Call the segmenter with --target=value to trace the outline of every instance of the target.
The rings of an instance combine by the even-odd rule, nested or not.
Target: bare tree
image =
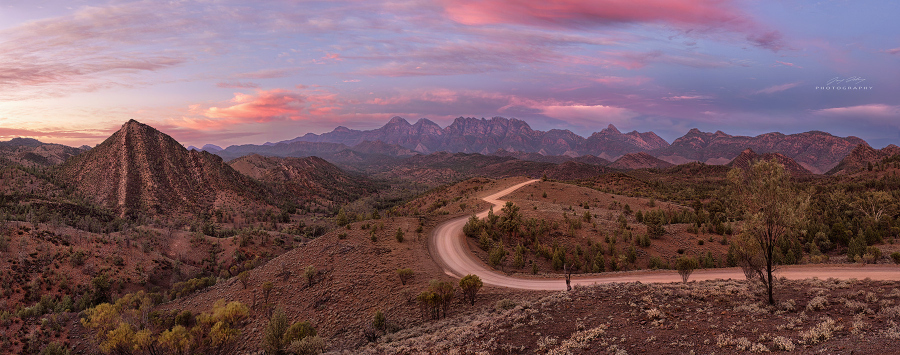
[[[891,195],[884,191],[878,191],[874,192],[867,192],[857,198],[853,205],[856,209],[862,213],[873,222],[877,224],[885,214],[887,206],[890,206],[893,199]]]
[[[756,266],[751,262],[752,272],[756,274],[767,289],[769,303],[774,304],[773,290],[776,248],[782,239],[795,236],[797,228],[805,218],[805,213],[809,204],[808,194],[798,192],[791,182],[782,165],[774,159],[770,161],[760,161],[751,165],[747,171],[733,169],[728,176],[736,200],[743,209],[745,222],[742,236],[746,239],[746,245],[759,247],[745,249],[749,252],[755,250],[762,255],[762,265]],[[752,261],[751,254],[746,259]]]

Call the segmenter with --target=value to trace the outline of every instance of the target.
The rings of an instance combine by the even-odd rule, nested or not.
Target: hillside
[[[788,135],[775,132],[752,137],[742,136],[732,136],[720,131],[714,133],[702,132],[697,129],[692,129],[688,133],[674,141],[670,146],[651,152],[655,156],[675,164],[697,161],[709,164],[725,164],[735,158],[744,150],[748,148],[760,154],[771,153],[780,153],[792,159],[811,172],[821,174],[831,169],[859,144],[864,143],[862,139],[855,137],[840,137],[819,131],[813,131]]]
[[[668,168],[674,166],[674,164],[668,162],[657,158],[647,153],[642,152],[638,153],[632,153],[626,154],[608,166],[611,168],[622,170],[630,170],[651,168],[662,169]]]
[[[267,197],[267,192],[263,187],[230,167],[218,156],[205,152],[189,151],[172,138],[149,126],[130,120],[102,143],[89,151],[69,159],[56,170],[56,175],[89,199],[101,206],[115,211],[121,216],[144,216],[174,212],[197,212],[223,206],[245,206],[249,204],[262,203]]]
[[[774,159],[784,166],[785,170],[795,177],[804,176],[812,174],[811,172],[803,167],[794,160],[779,153],[774,153],[758,154],[751,149],[748,148],[726,165],[730,167],[745,169],[748,169],[753,162],[758,161],[766,161]]]
[[[825,174],[830,175],[849,175],[859,171],[867,169],[870,165],[879,163],[883,159],[896,155],[900,155],[900,147],[892,144],[882,149],[875,149],[864,143],[858,145],[832,169]]]
[[[583,163],[576,161],[568,161],[550,168],[544,171],[543,175],[550,179],[566,181],[570,180],[589,179],[604,173],[609,173],[613,171],[612,169],[601,166]]]
[[[239,172],[267,184],[280,195],[292,196],[293,200],[315,200],[324,205],[331,205],[325,201],[348,202],[375,190],[373,182],[364,176],[350,175],[334,165],[318,157],[295,158],[265,157],[254,153],[231,161],[227,164]]]
[[[29,167],[46,167],[60,164],[70,157],[77,155],[89,149],[88,147],[76,148],[58,144],[47,143],[43,143],[37,140],[28,138],[15,138],[8,141],[0,141],[0,159],[4,159],[10,163],[18,164]]]

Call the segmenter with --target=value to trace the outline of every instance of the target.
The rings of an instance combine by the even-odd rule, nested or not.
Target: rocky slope
[[[622,170],[631,170],[649,168],[665,169],[674,166],[674,164],[668,162],[657,158],[647,153],[642,152],[638,153],[632,153],[626,154],[608,166],[611,168]]]
[[[122,128],[93,149],[68,160],[58,168],[57,175],[72,186],[79,192],[101,206],[114,210],[121,216],[134,216],[179,211],[201,211],[215,206],[232,205],[244,205],[265,200],[267,191],[259,184],[230,167],[218,156],[205,152],[189,151],[172,138],[149,126],[130,119]]]
[[[680,164],[692,161],[698,161],[710,164],[726,164],[748,147],[759,154],[772,153],[780,153],[794,160],[805,168],[816,174],[821,174],[831,169],[858,145],[866,143],[858,137],[838,137],[825,132],[815,131],[786,135],[775,132],[752,137],[729,135],[720,131],[714,133],[702,132],[697,129],[692,129],[685,135],[675,140],[670,146],[651,152],[655,156],[675,164]]]
[[[752,163],[756,161],[766,160],[770,160],[774,159],[784,166],[785,170],[795,177],[810,175],[812,173],[792,159],[779,153],[774,153],[758,154],[751,149],[748,148],[726,165],[730,167],[745,169],[749,168]]]
[[[52,166],[60,164],[70,157],[77,155],[89,149],[88,147],[76,148],[58,144],[44,143],[34,139],[26,138],[15,138],[8,141],[4,141],[0,142],[0,157],[11,163],[18,164],[30,167],[43,167]]]
[[[868,168],[869,164],[875,164],[886,158],[900,154],[900,147],[892,144],[882,149],[875,149],[864,143],[858,145],[833,168],[826,173],[829,175],[848,175]]]
[[[267,157],[255,154],[251,154],[231,161],[227,163],[233,168],[243,174],[260,181],[266,183],[280,195],[288,194],[300,199],[316,199],[332,201],[349,201],[364,194],[374,191],[374,184],[367,178],[346,173],[336,166],[318,157],[295,158]]]
[[[652,132],[640,133],[636,131],[623,134],[612,125],[588,138],[582,137],[570,131],[554,129],[546,132],[532,129],[527,122],[513,118],[496,117],[489,119],[479,119],[471,117],[460,117],[447,127],[442,128],[433,122],[422,118],[413,125],[399,117],[394,117],[381,128],[365,131],[339,127],[330,132],[319,135],[311,133],[283,143],[303,142],[336,143],[352,146],[368,141],[379,141],[400,146],[424,154],[441,151],[452,152],[490,154],[498,150],[514,152],[537,153],[543,155],[559,155],[576,156],[588,154],[602,157],[611,160],[627,153],[645,151],[664,148],[669,144]]]
[[[658,149],[662,149],[669,146],[669,144],[652,132],[641,133],[634,131],[624,134],[618,131],[611,123],[607,128],[593,134],[586,140],[584,148],[580,150],[586,152],[590,152],[600,157],[611,161],[629,153],[643,152]]]

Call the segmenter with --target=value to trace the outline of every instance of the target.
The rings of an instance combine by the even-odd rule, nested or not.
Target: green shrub
[[[373,317],[373,319],[372,326],[377,330],[384,330],[386,325],[386,318],[381,310],[377,310]]]
[[[900,264],[900,252],[893,252],[895,253],[891,253],[890,256],[894,262],[896,264]]]
[[[668,269],[669,267],[668,263],[661,258],[656,256],[654,256],[649,259],[648,268],[653,269]]]
[[[63,345],[58,342],[54,341],[55,342],[51,342],[41,350],[40,355],[70,355],[70,350]]]
[[[882,252],[878,247],[872,246],[867,246],[866,249],[865,254],[870,255],[874,258],[875,261],[879,260],[882,256]]]
[[[493,241],[486,230],[484,230],[480,233],[478,243],[479,241],[479,246],[482,250],[486,251],[490,250],[493,244]]]
[[[478,276],[473,274],[469,274],[460,279],[459,286],[465,298],[474,306],[475,300],[477,293],[484,284]]]
[[[646,235],[642,235],[635,238],[635,244],[643,248],[646,248],[651,246],[651,239]]]
[[[306,279],[308,287],[313,285],[315,281],[315,279],[318,274],[318,272],[314,266],[311,265],[306,267],[304,271],[304,278]]]
[[[864,237],[858,235],[858,237],[851,239],[848,247],[847,256],[849,262],[853,262],[857,261],[857,257],[861,258],[865,254],[866,248],[866,242]]]
[[[287,318],[283,310],[279,306],[273,313],[264,331],[263,342],[262,347],[266,354],[282,354],[284,349],[288,344],[284,344],[284,335],[289,326]]]
[[[566,260],[565,251],[561,248],[556,248],[553,254],[551,262],[551,267],[555,270],[560,270],[565,266]]]
[[[489,264],[493,267],[501,266],[508,253],[503,246],[502,243],[497,243],[490,253],[489,258]]]
[[[205,288],[212,286],[216,284],[216,277],[205,277],[195,278],[182,282],[175,283],[169,293],[170,299],[174,299],[188,295]]]
[[[499,311],[504,310],[508,310],[513,308],[517,306],[517,303],[509,299],[502,299],[498,301],[497,301],[495,305],[495,309]]]
[[[406,268],[402,268],[397,270],[397,273],[402,285],[406,285],[406,283],[410,281],[414,276],[414,272],[412,269]]]
[[[699,267],[698,261],[692,257],[686,256],[682,256],[677,259],[675,266],[676,269],[681,276],[683,280],[683,282],[687,282],[690,275],[693,271]]]

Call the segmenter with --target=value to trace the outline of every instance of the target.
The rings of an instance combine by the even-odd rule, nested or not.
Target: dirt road
[[[446,274],[459,278],[468,274],[477,274],[486,285],[532,290],[566,290],[564,278],[539,278],[511,277],[492,269],[470,252],[462,229],[469,217],[461,217],[446,222],[436,227],[429,241],[429,248],[434,259],[443,269]],[[855,265],[814,265],[782,266],[775,275],[792,279],[821,278],[860,279],[869,278],[875,280],[900,280],[900,267],[893,265]],[[669,283],[682,281],[678,272],[668,270],[611,273],[600,276],[580,277],[574,274],[571,285],[585,285],[616,282]],[[690,280],[746,279],[740,268],[720,268],[714,269],[697,270],[690,276]],[[482,199],[494,205],[494,210],[498,212],[505,202],[499,199],[522,187],[539,180],[531,180],[508,188]],[[483,219],[489,211],[483,211],[476,216]]]

